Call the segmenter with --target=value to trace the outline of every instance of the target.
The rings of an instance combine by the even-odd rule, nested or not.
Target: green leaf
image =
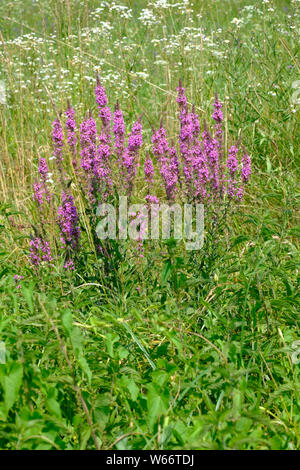
[[[147,401],[148,415],[148,423],[150,428],[152,428],[157,420],[160,416],[167,412],[168,406],[168,402],[165,396],[152,383],[148,387]]]
[[[55,387],[52,387],[48,392],[48,394],[46,402],[46,406],[49,412],[54,414],[56,417],[61,418],[61,413],[60,406],[56,399],[57,397],[57,391]]]
[[[22,284],[22,290],[24,298],[29,308],[31,313],[33,313],[34,309],[33,300],[33,291],[34,287],[33,283],[32,283],[28,285]]]
[[[76,356],[77,358],[82,353],[83,349],[83,343],[84,339],[81,331],[78,327],[74,327],[71,331],[70,333],[70,337],[73,349]]]
[[[113,358],[114,358],[114,343],[118,341],[119,340],[119,336],[115,334],[108,333],[106,336],[106,345],[107,351],[110,357]]]
[[[71,311],[67,309],[62,314],[62,322],[64,327],[67,334],[70,335],[71,332],[73,327],[72,322],[72,316]]]
[[[81,354],[78,358],[78,362],[86,376],[88,380],[88,383],[91,384],[92,377],[92,373],[88,364],[84,356],[82,355]]]
[[[120,381],[121,387],[127,389],[130,394],[131,400],[136,401],[137,398],[139,393],[139,389],[134,380],[126,376],[123,376]]]
[[[172,264],[170,260],[168,260],[165,264],[162,271],[161,276],[161,285],[164,286],[167,280],[170,275],[172,267]]]
[[[10,410],[14,404],[17,398],[18,394],[22,381],[23,372],[23,368],[21,364],[15,362],[8,367],[7,365],[0,366],[0,382],[4,390],[4,415],[8,416],[7,415]]]

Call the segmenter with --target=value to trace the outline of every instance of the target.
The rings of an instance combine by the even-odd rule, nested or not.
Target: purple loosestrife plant
[[[57,223],[61,240],[60,255],[64,256],[64,268],[73,271],[76,254],[84,247],[84,243],[79,244],[80,234],[80,214],[77,210],[71,191],[72,178],[67,185],[67,176],[63,169],[63,150],[65,137],[72,154],[72,164],[76,174],[76,183],[86,206],[84,210],[92,231],[95,224],[95,210],[98,203],[114,200],[123,190],[130,199],[139,188],[135,184],[143,142],[141,117],[134,123],[127,138],[127,145],[124,118],[118,102],[112,115],[105,90],[98,77],[95,92],[101,127],[98,134],[97,125],[90,111],[79,127],[79,142],[77,138],[77,128],[74,111],[69,102],[63,117],[66,136],[63,131],[62,118],[56,118],[53,123],[52,142],[57,165],[62,201],[57,210]],[[230,147],[226,155],[224,144],[224,126],[223,105],[216,94],[214,101],[212,119],[214,125],[200,124],[195,106],[189,107],[184,87],[179,82],[177,101],[179,108],[178,142],[169,144],[166,130],[161,122],[158,130],[153,130],[152,139],[152,158],[147,152],[144,163],[144,172],[146,191],[146,199],[148,210],[151,204],[158,204],[159,200],[154,193],[157,175],[169,202],[200,202],[205,204],[207,210],[212,209],[214,228],[217,219],[222,217],[222,212],[217,209],[225,203],[225,208],[232,207],[243,198],[245,187],[251,175],[251,160],[244,147],[238,142]],[[38,177],[34,184],[34,200],[38,205],[43,235],[35,236],[30,243],[30,259],[35,266],[52,260],[49,243],[46,238],[43,228],[45,218],[43,214],[45,202],[55,204],[55,198],[49,192],[47,185],[49,174],[46,158],[39,160]],[[107,269],[111,269],[112,243],[102,244],[97,254],[105,258],[104,263]],[[142,251],[142,241],[146,227],[142,216],[138,213],[138,220],[141,225],[141,236],[138,241],[138,250]],[[242,153],[241,161],[238,153]],[[95,246],[100,243],[97,239]]]

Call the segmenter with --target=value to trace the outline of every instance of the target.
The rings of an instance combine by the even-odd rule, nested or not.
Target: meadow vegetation
[[[210,2],[199,0],[106,0],[17,0],[0,3],[0,79],[4,93],[0,100],[0,342],[0,449],[300,449],[300,398],[298,344],[300,337],[299,299],[299,228],[297,219],[299,158],[299,24],[299,0],[215,0]],[[98,247],[96,233],[96,204],[125,191],[137,203],[149,196],[180,202],[188,194],[178,183],[186,177],[182,165],[182,108],[176,89],[181,79],[190,112],[198,116],[201,135],[207,128],[218,133],[219,118],[211,115],[222,103],[222,150],[227,157],[235,144],[240,145],[239,172],[245,167],[244,155],[251,156],[251,175],[240,198],[232,195],[224,210],[225,193],[218,189],[219,201],[208,202],[200,190],[195,197],[206,206],[204,247],[198,251],[186,251],[183,242],[175,239],[139,242],[114,240]],[[111,145],[119,131],[106,132],[104,86],[112,114],[122,110],[128,138],[125,164],[126,174],[115,171],[121,166],[117,145],[97,173],[106,181],[105,191],[95,185],[90,165],[81,152],[94,142],[82,124],[95,117],[101,145]],[[173,187],[152,136],[163,127],[171,148],[175,148],[182,168]],[[72,144],[72,118],[76,116],[76,153]],[[132,184],[129,175],[130,157],[135,159]],[[229,177],[235,173],[235,160],[227,166]],[[45,238],[49,243],[51,254],[41,243]],[[65,134],[60,148],[61,128]],[[63,154],[62,168],[57,164]]]

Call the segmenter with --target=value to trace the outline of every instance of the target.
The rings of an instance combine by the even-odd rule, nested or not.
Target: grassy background
[[[208,449],[300,449],[299,364],[292,363],[293,342],[300,339],[297,283],[299,264],[297,217],[299,148],[299,105],[291,103],[294,82],[300,79],[297,52],[299,40],[299,1],[261,1],[167,2],[133,2],[17,0],[0,4],[0,78],[6,85],[7,105],[0,104],[0,175],[1,205],[0,338],[7,348],[7,363],[0,366],[0,447],[16,449],[78,448],[161,449],[187,448]],[[245,201],[230,221],[230,227],[212,249],[207,248],[199,257],[188,255],[170,243],[156,247],[139,263],[130,258],[120,269],[117,280],[104,278],[89,252],[74,276],[63,275],[61,267],[36,273],[28,264],[28,243],[32,213],[32,184],[36,175],[38,157],[51,157],[51,124],[57,111],[64,110],[69,98],[81,120],[88,109],[95,111],[94,88],[96,71],[105,84],[111,106],[119,99],[128,126],[143,112],[144,152],[150,147],[151,128],[163,118],[170,136],[176,137],[177,127],[175,92],[179,77],[183,80],[189,101],[195,104],[201,120],[209,120],[214,93],[218,92],[225,109],[227,143],[240,134],[253,160],[253,174]],[[21,288],[17,290],[13,275],[22,274]]]

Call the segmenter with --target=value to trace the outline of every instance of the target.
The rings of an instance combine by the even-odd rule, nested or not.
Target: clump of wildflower
[[[239,200],[243,197],[243,186],[238,182],[237,178],[238,162],[237,158],[238,146],[232,146],[229,151],[229,155],[226,164],[226,168],[223,159],[223,119],[222,104],[219,100],[217,95],[215,96],[213,116],[215,123],[213,134],[209,131],[207,126],[204,122],[204,130],[202,134],[202,142],[199,138],[200,129],[198,117],[195,112],[194,106],[191,112],[189,112],[184,89],[180,81],[178,89],[178,94],[177,101],[179,105],[180,113],[180,123],[179,144],[186,187],[186,195],[191,199],[199,199],[203,202],[217,201],[222,199],[226,188],[226,173],[228,173],[227,188],[227,194],[230,199],[234,197]],[[243,183],[247,181],[251,172],[251,164],[250,157],[245,154],[242,160],[242,168],[240,177]],[[163,168],[164,172],[162,176],[166,179],[167,173]]]
[[[178,194],[189,200],[202,202],[208,204],[221,202],[227,198],[230,202],[242,200],[245,186],[251,174],[251,159],[244,148],[240,164],[238,158],[240,142],[230,147],[227,160],[224,156],[222,104],[215,95],[213,115],[214,125],[210,128],[205,124],[201,135],[199,119],[194,105],[190,110],[182,83],[179,82],[177,100],[180,113],[179,150],[178,155],[173,141],[169,144],[162,121],[158,130],[153,130],[152,143],[153,160],[147,152],[144,164],[144,172],[147,189],[146,199],[148,214],[151,208],[151,216],[159,207],[159,199],[153,195],[154,179],[154,164],[156,160],[168,201],[174,201]],[[88,194],[90,203],[103,202],[123,185],[129,198],[132,196],[139,160],[139,153],[143,143],[141,117],[134,123],[126,141],[125,125],[122,111],[117,102],[113,115],[113,125],[111,130],[111,113],[104,88],[98,78],[95,93],[102,125],[99,135],[95,121],[90,113],[80,125],[80,160],[76,155],[77,142],[75,114],[69,103],[66,115],[67,142],[72,152],[72,164],[82,191]],[[79,217],[73,198],[67,186],[62,166],[64,138],[60,118],[53,122],[53,140],[54,154],[60,174],[62,193],[62,202],[58,209],[58,223],[60,231],[61,245],[64,255],[64,268],[69,271],[74,269],[75,252],[79,251],[79,240],[80,236]],[[49,172],[46,160],[42,158],[39,162],[39,179],[34,182],[34,198],[40,209],[40,215],[43,223],[45,218],[41,209],[45,199],[49,201],[51,196],[48,191]],[[33,264],[37,266],[44,261],[52,261],[49,243],[41,237],[36,237],[30,241],[30,258]],[[129,215],[135,217],[134,224],[137,229],[137,248],[141,258],[143,255],[143,240],[147,238],[147,221],[143,214],[138,213]],[[103,247],[97,246],[97,252],[110,259],[109,245]],[[112,155],[116,155],[115,163],[120,177],[118,181],[113,180],[116,173],[112,166]],[[87,212],[91,214],[94,222],[94,210]]]

